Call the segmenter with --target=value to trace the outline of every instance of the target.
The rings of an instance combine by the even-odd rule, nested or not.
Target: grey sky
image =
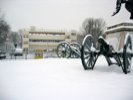
[[[76,29],[74,30],[79,30],[79,29],[82,25],[83,21],[87,18],[91,17],[98,18],[102,18],[106,21],[108,26],[122,22],[133,22],[133,21],[129,20],[130,14],[129,12],[125,10],[124,5],[122,7],[121,11],[117,15],[113,17],[111,16],[115,9],[116,0],[0,0],[0,7],[5,16],[6,21],[11,25],[11,29],[16,31],[19,29],[24,28],[28,28],[31,26],[35,26],[39,28],[50,29],[56,29],[61,30],[59,29],[67,30]]]

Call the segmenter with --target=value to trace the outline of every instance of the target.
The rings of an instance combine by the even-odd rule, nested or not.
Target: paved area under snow
[[[57,59],[59,58],[51,59],[44,59],[36,60],[32,59],[28,60],[4,60],[0,61],[0,100],[133,100],[133,69],[132,67],[131,73],[126,75],[123,73],[121,68],[115,65],[108,67],[107,63],[103,57],[100,57],[97,62],[95,66],[93,71],[91,70],[84,70],[80,59]]]

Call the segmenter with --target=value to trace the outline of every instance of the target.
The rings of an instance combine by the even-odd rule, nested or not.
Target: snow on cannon
[[[109,66],[113,64],[115,64],[121,67],[123,72],[126,74],[130,72],[131,68],[131,62],[133,54],[132,51],[132,42],[131,37],[128,33],[126,36],[123,44],[124,44],[122,49],[118,51],[115,51],[112,45],[108,44],[105,39],[100,36],[98,40],[99,49],[97,50],[95,46],[94,45],[94,41],[92,36],[90,35],[86,35],[86,36],[83,41],[82,43],[81,54],[81,58],[84,69],[87,70],[87,69],[89,70],[93,69],[97,60],[100,55],[103,55],[106,59],[107,62]],[[113,62],[112,58],[113,58],[115,62]]]
[[[81,46],[77,43],[73,43],[69,44],[65,42],[61,43],[57,46],[57,54],[59,58],[80,58],[81,57],[81,53],[80,50],[81,50]]]

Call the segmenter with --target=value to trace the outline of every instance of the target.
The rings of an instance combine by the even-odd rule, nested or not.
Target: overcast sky
[[[107,23],[108,26],[123,22],[133,22],[133,21],[129,20],[130,16],[130,14],[127,10],[126,12],[125,8],[123,4],[121,11],[117,15],[113,17],[111,16],[112,14],[115,10],[116,0],[0,0],[0,7],[3,14],[4,12],[5,18],[5,19],[9,24],[12,27],[10,28],[14,31],[18,31],[16,30],[24,28],[28,28],[31,26],[35,26],[39,28],[50,29],[54,29],[61,30],[59,29],[66,30],[73,30],[73,29],[78,31],[82,24],[85,19],[90,17],[99,18],[99,17],[104,19]]]

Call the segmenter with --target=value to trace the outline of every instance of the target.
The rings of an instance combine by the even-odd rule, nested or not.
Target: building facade
[[[130,34],[132,39],[133,39],[133,23],[122,23],[108,27],[106,33],[105,31],[106,37],[106,39],[109,44],[113,45],[114,49],[117,50],[121,50],[123,48],[126,34]],[[133,40],[132,43],[133,45]]]
[[[38,50],[51,51],[56,50],[57,47],[59,43],[64,42],[75,42],[77,41],[77,37],[76,32],[70,32],[56,31],[52,31],[38,30],[34,27],[31,27],[30,30],[25,32],[23,36],[23,50],[26,51],[33,51]]]

